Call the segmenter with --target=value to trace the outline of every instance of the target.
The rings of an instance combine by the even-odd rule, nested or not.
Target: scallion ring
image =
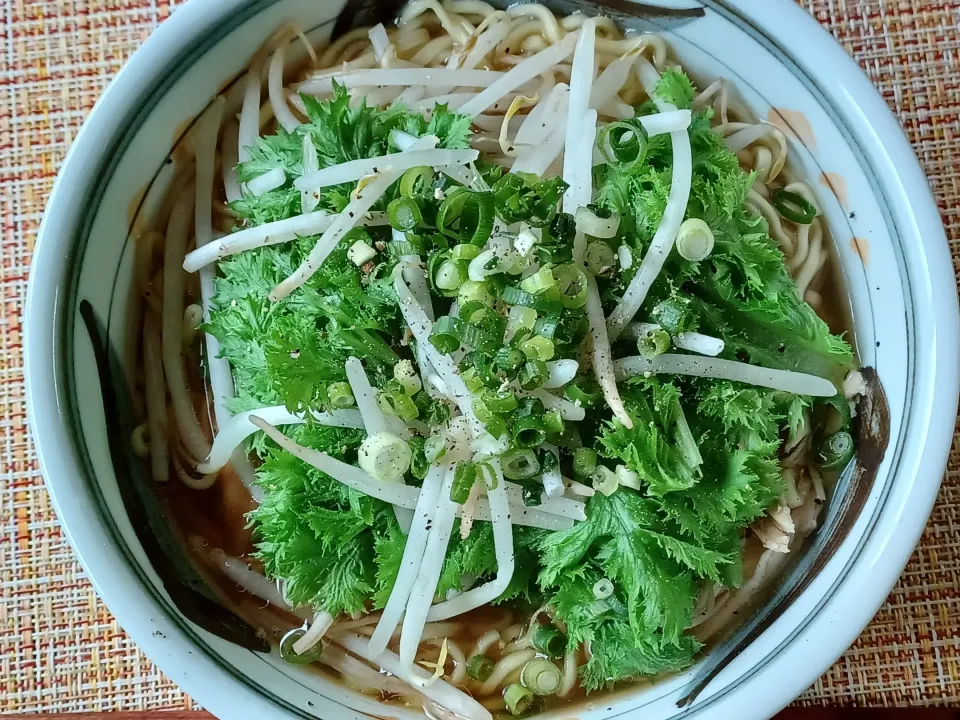
[[[614,594],[614,584],[607,578],[602,578],[596,582],[593,587],[593,593],[595,598],[599,600],[605,600]]]
[[[400,185],[400,195],[405,198],[411,198],[422,193],[432,182],[434,175],[433,169],[427,166],[420,166],[408,169],[401,178]]]
[[[393,482],[399,480],[409,469],[412,457],[412,452],[408,443],[395,435],[386,431],[380,431],[367,437],[360,446],[358,453],[359,464],[362,469],[381,482]]]
[[[540,465],[533,450],[525,448],[512,448],[501,455],[501,464],[504,477],[513,480],[524,480],[532,477],[540,473]]]
[[[485,682],[491,675],[495,666],[494,661],[484,655],[477,654],[470,657],[467,663],[466,672],[469,677],[480,682]]]
[[[516,717],[521,717],[529,710],[535,699],[534,693],[517,682],[505,688],[503,692],[503,698],[506,705],[511,714]]]
[[[430,341],[438,351],[444,354],[449,354],[457,350],[460,346],[460,329],[461,321],[457,318],[447,315],[439,317],[434,325],[429,338]]]
[[[537,695],[545,696],[554,694],[560,687],[562,676],[560,669],[551,661],[541,658],[536,658],[526,663],[521,671],[520,679],[522,684]]]
[[[316,644],[303,654],[299,654],[294,651],[293,646],[307,632],[302,628],[295,628],[284,635],[280,643],[279,650],[281,658],[285,661],[292,664],[310,664],[320,659],[323,649],[323,642],[318,640]]]
[[[540,446],[546,439],[546,431],[541,418],[533,416],[523,416],[515,419],[512,430],[514,440],[517,446],[523,448],[535,448]]]
[[[419,205],[413,199],[401,197],[391,201],[387,207],[388,219],[391,227],[396,230],[403,232],[413,231],[422,220],[422,216]]]
[[[648,138],[645,128],[639,122],[622,121],[608,124],[601,130],[597,142],[598,148],[608,163],[619,163],[627,169],[644,159],[647,150]]]
[[[553,273],[556,283],[555,287],[557,299],[565,308],[578,308],[585,305],[587,297],[587,277],[582,269],[573,264],[565,264],[553,268]]]
[[[697,262],[704,260],[712,253],[715,243],[714,234],[706,222],[698,218],[689,218],[682,223],[679,229],[676,241],[677,252],[686,260]]]
[[[806,225],[812,223],[818,213],[816,207],[800,194],[780,188],[772,190],[770,194],[771,202],[779,214],[786,219],[796,223]]]
[[[609,275],[612,271],[615,265],[616,259],[616,253],[607,243],[601,240],[597,240],[589,243],[584,253],[584,261],[589,271],[596,276],[602,276]]]
[[[331,406],[338,409],[353,407],[356,402],[349,383],[340,381],[332,383],[327,387],[327,393],[329,400]]]
[[[475,464],[470,462],[459,462],[455,470],[454,477],[450,492],[450,501],[461,505],[466,502],[477,479],[477,468]]]
[[[532,644],[537,651],[549,657],[554,658],[561,657],[567,648],[567,639],[557,628],[549,624],[537,624],[533,629],[531,637]]]

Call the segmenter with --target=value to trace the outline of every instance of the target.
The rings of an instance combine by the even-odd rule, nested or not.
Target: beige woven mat
[[[114,73],[171,9],[170,0],[0,0],[0,351],[0,712],[189,708],[193,703],[141,654],[98,599],[72,555],[46,495],[26,426],[21,341],[21,320],[31,253],[48,191],[76,130]],[[955,441],[943,489],[920,546],[882,610],[851,650],[800,699],[803,703],[892,704],[960,703],[960,443]],[[955,0],[804,0],[804,5],[856,57],[902,121],[925,168],[940,205],[956,264],[960,259],[960,3]]]

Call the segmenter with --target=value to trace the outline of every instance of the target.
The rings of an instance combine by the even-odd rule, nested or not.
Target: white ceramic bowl
[[[805,146],[792,140],[792,156],[810,178],[833,172],[845,183],[846,207],[823,186],[819,194],[834,236],[854,314],[856,340],[863,364],[876,367],[890,406],[890,444],[864,505],[843,543],[791,606],[714,679],[696,703],[682,711],[675,705],[698,668],[645,690],[622,692],[557,716],[594,720],[617,718],[735,717],[740,719],[769,717],[801,692],[847,648],[882,603],[915,545],[936,496],[954,426],[958,389],[958,313],[953,271],[940,220],[925,179],[895,119],[858,67],[812,19],[789,0],[701,0],[706,15],[666,32],[678,55],[700,78],[727,76],[761,116],[774,107],[796,111],[783,113],[806,140]],[[47,484],[72,545],[106,603],[133,638],[169,676],[206,707],[223,718],[414,716],[410,712],[385,707],[268,656],[239,648],[187,621],[171,600],[133,528],[144,520],[128,516],[122,499],[131,486],[115,472],[108,445],[116,417],[105,414],[100,382],[111,382],[110,371],[100,377],[78,307],[87,300],[118,355],[127,337],[125,304],[131,279],[130,208],[142,198],[138,191],[153,184],[144,201],[149,208],[170,178],[164,162],[180,129],[245,65],[249,54],[282,22],[291,18],[318,34],[329,33],[342,0],[190,0],[154,33],[121,72],[91,114],[71,150],[48,205],[34,257],[26,317],[26,371],[30,421]],[[852,238],[860,238],[860,254],[852,249]]]

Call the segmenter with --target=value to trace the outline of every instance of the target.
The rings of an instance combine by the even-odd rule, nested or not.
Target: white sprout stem
[[[280,125],[288,132],[292,132],[301,124],[299,120],[288,107],[285,95],[283,82],[285,55],[290,40],[289,36],[285,36],[277,45],[271,58],[268,70],[268,95],[276,118]]]
[[[570,359],[561,359],[563,360],[549,361],[546,363],[549,375],[547,379],[541,387],[546,390],[559,388],[567,384],[573,380],[578,372],[579,366],[578,361]]]
[[[821,397],[831,397],[837,393],[836,387],[828,380],[809,374],[762,367],[724,359],[692,355],[662,354],[650,360],[640,356],[629,357],[616,361],[616,373],[618,378],[623,379],[640,374],[667,374],[692,376],[727,380],[802,395]]]
[[[156,483],[163,483],[169,481],[169,441],[167,431],[167,418],[166,397],[161,345],[161,333],[158,318],[154,312],[147,310],[145,317],[143,340],[145,386],[145,400],[147,415],[151,464],[151,476]]]
[[[648,250],[645,254],[637,272],[631,281],[620,302],[613,311],[607,321],[607,330],[610,341],[615,341],[643,304],[647,294],[658,276],[674,244],[687,207],[692,179],[692,160],[689,134],[685,131],[670,133],[673,156],[673,167],[668,201],[663,216]],[[673,106],[656,99],[655,89],[660,75],[644,58],[638,58],[637,66],[641,81],[649,96],[654,99],[661,111],[677,109]]]
[[[639,118],[640,123],[650,136],[686,131],[689,127],[692,119],[692,112],[686,108],[677,110],[669,110],[645,116]]]
[[[209,456],[206,461],[198,465],[198,471],[204,474],[211,474],[217,472],[227,464],[233,454],[247,438],[261,429],[249,419],[254,415],[273,425],[295,425],[307,423],[306,415],[292,413],[283,405],[261,408],[240,413],[234,416],[225,424],[220,426]],[[311,413],[311,420],[321,425],[348,428],[363,429],[364,425],[360,413],[353,408],[322,413],[316,412]]]
[[[402,272],[394,276],[394,287],[397,294],[400,309],[419,346],[424,348],[428,359],[443,382],[452,399],[467,419],[474,437],[481,437],[485,429],[474,414],[472,396],[461,377],[455,365],[450,357],[438,352],[429,341],[432,324],[402,278]]]
[[[207,265],[235,254],[259,247],[263,247],[291,241],[298,236],[305,236],[325,232],[338,216],[321,210],[245,229],[226,236],[212,242],[187,254],[182,267],[188,272],[194,272]],[[387,214],[380,212],[371,212],[366,214],[362,220],[363,225],[380,226],[388,224]]]
[[[557,447],[546,442],[542,447],[547,452],[553,455],[557,462],[556,467],[542,473],[542,481],[544,488],[544,495],[548,498],[557,498],[563,496],[565,488],[559,466],[559,452]]]
[[[589,189],[592,185],[590,179],[582,180],[581,176],[584,170],[581,166],[585,160],[589,163],[593,152],[584,153],[583,146],[589,141],[585,136],[585,124],[594,77],[595,65],[595,35],[596,21],[591,17],[581,26],[572,63],[563,166],[563,178],[569,185],[563,197],[563,211],[573,214],[578,207],[590,203]]]
[[[564,60],[572,53],[577,42],[577,33],[571,33],[558,44],[552,45],[519,63],[486,87],[483,91],[460,107],[458,113],[474,118],[506,95]]]
[[[420,86],[487,87],[505,74],[501,72],[478,70],[466,70],[442,68],[395,68],[393,69],[362,69],[337,73],[324,77],[307,80],[298,84],[295,88],[299,93],[317,95],[332,93],[334,80],[348,89],[367,86],[396,87]]]
[[[306,214],[245,229],[226,236],[197,248],[185,256],[182,268],[188,272],[195,272],[208,265],[231,255],[251,249],[293,240],[298,235],[305,236],[325,231],[332,223],[335,216],[322,211]]]
[[[189,227],[194,203],[194,189],[191,184],[181,192],[174,205],[167,228],[164,264],[161,344],[164,369],[179,434],[185,448],[195,461],[200,461],[208,455],[210,446],[202,430],[194,408],[183,365],[182,348],[182,321],[184,302],[185,276],[180,267],[185,254]]]
[[[196,165],[195,202],[194,210],[196,247],[203,247],[213,239],[212,213],[216,142],[224,107],[224,98],[220,95],[202,115],[194,131],[193,143]],[[234,386],[229,361],[221,355],[219,342],[211,332],[205,334],[207,368],[212,392],[214,413],[218,426],[225,424],[232,417],[225,404],[234,397]],[[211,302],[215,292],[215,273],[213,267],[205,267],[200,272],[200,290],[203,313],[203,323],[211,323]]]
[[[611,62],[596,79],[591,89],[588,107],[600,111],[609,103],[616,98],[626,82],[636,60],[636,55],[626,54]]]
[[[695,332],[682,332],[671,338],[677,348],[703,355],[717,356],[725,349],[725,342],[720,338]],[[635,322],[628,325],[622,333],[621,338],[635,340],[649,332],[661,329],[660,325],[653,323]]]
[[[222,150],[222,169],[224,190],[227,202],[231,203],[243,198],[238,179],[237,166],[239,160],[238,151],[239,129],[237,121],[231,120],[225,127],[223,135]]]
[[[283,299],[310,279],[337,245],[342,237],[356,226],[362,217],[403,173],[405,168],[401,167],[392,167],[377,174],[375,179],[360,190],[316,243],[307,257],[291,276],[282,281],[270,294],[270,300],[277,301]],[[421,150],[436,142],[436,138],[428,137],[419,139],[410,150]],[[478,155],[476,150],[450,151],[460,153],[464,163],[474,161]]]
[[[564,148],[565,134],[561,131],[565,126],[568,114],[569,92],[561,93],[556,111],[545,116],[544,120],[547,127],[543,129],[547,134],[540,144],[523,148],[519,153],[511,168],[511,172],[517,173],[521,172],[532,173],[539,176],[543,176],[560,155]]]
[[[222,550],[218,548],[211,551],[209,555],[212,562],[232,580],[245,590],[259,598],[279,608],[289,610],[291,607],[284,598],[276,584],[264,576],[250,568],[246,563],[239,559],[228,555]]]
[[[537,145],[546,140],[549,134],[546,121],[553,118],[564,99],[569,94],[569,86],[565,83],[557,83],[550,91],[545,98],[541,99],[525,118],[513,139],[516,146],[531,145]]]
[[[346,634],[338,638],[338,642],[345,648],[360,657],[378,666],[383,670],[395,676],[426,697],[434,701],[444,708],[467,720],[492,720],[492,714],[470,696],[440,679],[430,682],[432,676],[425,670],[415,665],[404,663],[398,655],[388,650],[375,654],[369,651],[367,638],[352,634]]]
[[[391,504],[413,509],[416,505],[420,490],[396,482],[385,483],[377,481],[361,469],[338,460],[323,452],[304,447],[284,435],[275,427],[253,414],[249,419],[283,448],[304,462],[322,471],[334,479],[359,492]]]
[[[442,165],[435,169],[467,187],[472,183],[476,174],[472,169],[459,165]],[[391,131],[390,138],[401,151],[407,151],[419,140],[416,137],[400,130],[396,129]]]
[[[449,496],[455,474],[454,468],[450,467],[446,470],[444,479],[439,491],[431,525],[427,539],[422,562],[409,598],[403,621],[399,649],[399,655],[402,666],[409,668],[413,666],[417,650],[420,643],[432,600],[435,594],[458,506]]]
[[[576,521],[581,521],[585,520],[584,504],[580,501],[562,497],[548,497],[545,493],[541,493],[541,503],[536,507],[543,512]],[[508,498],[512,506],[518,506],[523,504],[523,487],[511,482],[506,482],[505,485]]]
[[[380,432],[387,431],[405,440],[409,439],[410,435],[409,430],[397,416],[387,417],[376,403],[376,391],[372,386],[366,374],[361,361],[355,357],[349,357],[345,364],[346,375],[364,423],[365,428],[368,435],[373,435]]]
[[[446,465],[434,465],[429,470],[423,483],[411,526],[404,549],[399,571],[392,590],[377,626],[370,638],[369,651],[373,654],[377,654],[385,650],[393,634],[400,622],[421,566],[429,532],[440,488],[448,468]]]
[[[595,373],[606,401],[615,416],[627,428],[633,428],[632,421],[624,406],[617,387],[610,342],[595,277],[588,273],[587,302],[587,314],[592,347],[592,358]]]
[[[370,383],[360,360],[355,357],[349,357],[345,364],[346,375],[364,423],[368,436],[385,431],[405,440],[409,440],[411,434],[399,417],[388,417],[381,410],[376,401],[376,392]],[[394,506],[395,516],[404,534],[409,534],[413,517],[411,510]],[[403,483],[402,476],[398,481]]]
[[[513,576],[515,568],[515,556],[513,544],[513,531],[510,519],[510,509],[504,481],[498,460],[491,462],[496,478],[496,487],[487,490],[487,495],[491,511],[495,551],[498,569],[495,579],[480,586],[467,591],[451,599],[432,606],[427,616],[427,621],[437,621],[460,615],[487,604],[500,597],[507,588]]]
[[[457,166],[464,165],[476,158],[476,151],[468,150],[454,150],[431,149],[424,150],[394,153],[380,156],[349,161],[341,164],[324,168],[294,180],[294,186],[301,191],[311,191],[348,182],[355,182],[366,176],[387,168],[397,171],[401,171],[420,166]]]
[[[673,337],[674,344],[679,348],[691,352],[708,356],[717,356],[725,349],[725,343],[722,339],[707,335],[695,332],[683,332]]]
[[[528,394],[540,400],[548,410],[558,410],[564,420],[573,421],[580,421],[584,420],[586,415],[584,408],[577,404],[541,389],[537,389]]]
[[[574,523],[572,519],[554,514],[539,508],[528,507],[521,505],[510,504],[511,520],[514,525],[534,527],[551,531],[565,530],[573,527]],[[474,521],[491,521],[493,517],[488,499],[481,496],[474,511]],[[459,517],[462,513],[462,509],[458,507],[457,513]]]
[[[285,172],[281,167],[273,168],[262,174],[249,180],[246,184],[247,191],[252,195],[257,197],[261,196],[270,191],[282,186],[286,181],[286,176]]]
[[[777,130],[776,126],[763,123],[752,124],[732,134],[725,139],[725,143],[730,151],[734,153],[739,152],[758,140],[771,135],[775,134]]]
[[[251,150],[255,145],[259,136],[260,122],[259,118],[260,110],[261,76],[262,68],[261,61],[256,60],[251,64],[244,81],[244,93],[239,122],[238,143],[238,156],[239,162],[247,162],[251,156]]]
[[[379,23],[369,29],[368,34],[374,53],[377,63],[383,65],[395,56],[395,50],[390,42],[389,37],[382,23]]]
[[[304,133],[302,143],[302,177],[319,170],[319,159],[317,151],[309,133]],[[320,199],[319,193],[313,191],[309,192],[301,190],[301,210],[302,214],[312,213],[316,208],[319,203]]]
[[[293,651],[298,655],[302,655],[312,649],[324,636],[334,623],[335,619],[333,615],[325,611],[320,611],[315,616],[308,629],[293,645]]]

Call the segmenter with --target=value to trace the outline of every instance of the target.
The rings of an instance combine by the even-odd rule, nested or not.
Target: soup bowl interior
[[[951,264],[939,219],[919,168],[893,117],[853,63],[804,13],[788,2],[772,2],[759,9],[747,0],[708,0],[701,16],[683,24],[668,16],[629,21],[664,34],[686,69],[700,81],[726,77],[757,114],[782,127],[788,135],[795,169],[813,183],[835,242],[833,255],[853,318],[853,338],[862,364],[875,369],[889,406],[889,445],[855,513],[845,515],[839,533],[840,498],[834,497],[822,530],[783,584],[779,599],[803,574],[808,556],[821,558],[817,570],[780,615],[720,672],[691,707],[676,707],[691,682],[726,649],[720,645],[687,673],[611,695],[600,695],[556,716],[585,718],[709,716],[765,717],[790,701],[846,648],[881,603],[914,546],[937,491],[953,426],[957,394],[957,311]],[[310,670],[294,667],[223,629],[230,621],[211,620],[185,609],[176,570],[163,560],[176,552],[145,539],[163,518],[141,510],[149,501],[137,466],[118,456],[116,427],[122,427],[126,352],[139,330],[129,318],[135,239],[162,201],[179,168],[177,148],[191,122],[219,91],[233,83],[254,50],[282,23],[292,19],[318,41],[332,32],[342,9],[338,2],[283,0],[193,2],[179,8],[132,59],[97,106],[77,140],[51,198],[35,256],[27,316],[27,376],[31,423],[47,482],[72,544],[104,599],[126,629],[164,671],[213,712],[224,717],[423,717],[419,709],[383,705]],[[839,484],[838,495],[853,481],[853,471]],[[817,47],[816,59],[800,49]]]

